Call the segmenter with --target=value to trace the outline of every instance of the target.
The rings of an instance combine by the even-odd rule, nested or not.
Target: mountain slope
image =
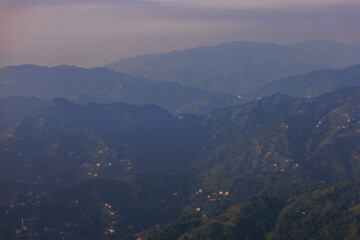
[[[41,98],[48,99],[52,99],[58,97],[68,97],[79,93],[106,89],[107,88],[116,86],[120,84],[142,84],[147,81],[125,74],[117,73],[105,68],[99,68],[85,69],[72,66],[63,65],[50,68],[33,65],[22,65],[20,66],[11,66],[0,69],[0,83],[1,85],[0,96],[9,96],[13,95],[24,96],[34,95]]]
[[[208,174],[250,173],[263,175],[276,172],[286,175],[309,176],[320,181],[340,181],[348,179],[359,179],[358,168],[358,156],[360,149],[359,142],[360,138],[359,129],[360,111],[358,107],[360,102],[360,88],[344,89],[315,98],[305,99],[298,99],[279,94],[253,102],[238,107],[218,110],[208,114],[202,124],[210,130],[210,138],[204,148],[208,150],[197,161],[197,169]]]
[[[250,239],[257,240],[265,239],[265,235],[272,229],[278,213],[282,206],[282,202],[276,199],[272,199],[259,197],[255,197],[241,203],[235,204],[221,213],[215,216],[202,215],[199,213],[177,219],[157,229],[153,229],[139,233],[133,237],[125,238],[129,240],[137,237],[145,240],[166,239],[182,240],[189,239]]]
[[[314,71],[304,75],[294,76],[269,83],[262,87],[256,94],[258,96],[265,96],[273,94],[277,92],[287,94],[293,96],[301,96],[303,97],[320,95],[321,94],[339,89],[339,88],[352,87],[360,85],[360,64],[343,69],[339,69],[335,70],[327,69],[316,71]]]
[[[221,176],[235,174],[266,176],[278,174],[296,179],[332,182],[360,179],[359,171],[360,137],[360,87],[343,89],[314,98],[306,99],[298,99],[279,94],[236,107],[217,110],[203,116],[182,115],[177,118],[158,107],[146,105],[140,107],[126,104],[100,104],[94,103],[83,106],[78,105],[63,99],[57,99],[13,122],[4,130],[0,140],[0,154],[4,168],[4,176],[9,177],[15,181],[18,176],[25,173],[30,177],[32,171],[48,174],[46,169],[53,168],[60,172],[49,174],[49,182],[55,183],[57,178],[68,172],[69,180],[66,184],[82,177],[88,177],[95,173],[99,176],[110,176],[125,172],[129,169],[139,169],[150,168],[155,171],[167,172],[190,171],[199,176]],[[6,170],[8,168],[18,173],[9,176]],[[112,163],[112,167],[105,167],[108,163]],[[96,167],[97,163],[104,167]]]
[[[44,104],[44,100],[34,97],[22,98],[24,97],[12,97],[0,98],[0,135],[3,130],[5,130],[9,128],[11,123],[16,120],[22,117],[28,113]]]
[[[224,94],[222,95],[208,96],[196,101],[187,104],[180,109],[182,112],[195,114],[199,114],[199,115],[208,113],[208,112],[216,110],[216,109],[228,107],[241,105],[244,101],[241,96],[236,97],[230,94]]]
[[[15,96],[24,96],[22,97],[35,96],[47,100],[62,97],[83,104],[95,101],[104,103],[115,102],[125,102],[133,104],[140,104],[144,103],[160,105],[171,111],[175,111],[184,105],[210,95],[207,93],[194,88],[181,86],[175,83],[167,83],[157,84],[151,83],[144,79],[131,76],[127,74],[115,72],[107,68],[97,68],[85,69],[72,66],[63,65],[50,68],[33,65],[24,65],[20,66],[0,68],[0,97]]]
[[[288,204],[283,208],[278,217],[273,231],[268,235],[268,239],[334,239],[358,239],[360,236],[358,225],[360,220],[359,215],[359,195],[360,189],[358,183],[344,183],[335,185],[325,188],[316,190],[311,192],[307,192],[297,196],[292,197],[288,200]]]
[[[358,215],[359,207],[359,184],[353,183],[344,183],[318,189],[294,196],[284,202],[278,199],[259,197],[255,197],[241,203],[235,204],[223,212],[215,216],[203,216],[196,214],[180,218],[156,229],[152,229],[138,233],[131,237],[123,239],[135,239],[140,238],[145,240],[166,239],[174,239],[178,240],[193,239],[219,239],[224,240],[247,239],[251,240],[294,239],[298,240],[303,239],[357,239],[360,237],[358,225],[360,220]]]
[[[291,236],[296,236],[300,239],[325,236],[356,237],[358,186],[346,185],[310,192],[316,188],[348,180],[359,180],[360,130],[360,87],[339,90],[313,98],[300,99],[278,94],[236,107],[220,109],[203,116],[183,115],[176,117],[158,107],[150,105],[136,106],[123,103],[113,104],[103,104],[93,103],[82,106],[64,99],[55,99],[29,112],[9,124],[11,134],[2,134],[0,141],[0,188],[1,192],[0,217],[8,225],[1,225],[0,236],[14,236],[14,229],[19,228],[19,221],[23,216],[31,225],[17,235],[19,239],[26,239],[31,232],[38,233],[34,239],[58,239],[67,234],[69,238],[88,239],[118,239],[137,232],[136,237],[187,239],[236,239],[238,235],[252,239],[279,239],[287,239]],[[310,216],[306,215],[309,210],[321,209]],[[343,225],[343,229],[332,227],[331,223]],[[301,235],[298,230],[303,227],[307,235]],[[341,217],[331,220],[335,213]],[[144,169],[149,167],[151,171],[140,171]],[[311,226],[318,226],[316,232]],[[284,221],[288,227],[284,231]],[[139,232],[149,228],[148,232]]]
[[[3,193],[9,191],[10,193],[31,191],[47,191],[46,189],[72,184],[81,179],[116,176],[130,172],[134,169],[150,168],[167,172],[184,170],[189,166],[188,162],[194,159],[197,154],[203,133],[196,118],[184,116],[178,119],[159,107],[151,105],[135,106],[123,103],[113,104],[104,104],[92,103],[85,106],[78,105],[65,99],[55,99],[32,111],[11,123],[1,136],[0,141],[1,176],[2,180]],[[192,134],[197,134],[197,138],[193,138]],[[41,176],[40,182],[36,176]]]
[[[203,47],[180,51],[174,51],[162,54],[152,54],[124,59],[106,66],[117,71],[124,72],[149,79],[155,82],[171,81],[187,86],[192,86],[207,91],[219,93],[245,94],[253,91],[265,84],[275,80],[298,74],[303,74],[313,70],[325,68],[335,68],[346,67],[360,62],[360,44],[348,44],[336,42],[315,40],[307,40],[309,41],[286,45],[280,45],[272,43],[240,42],[225,43],[217,46]]]

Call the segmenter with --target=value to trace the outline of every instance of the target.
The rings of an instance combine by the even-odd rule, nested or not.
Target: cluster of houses
[[[105,212],[108,216],[112,217],[116,216],[116,212],[111,204],[108,203],[104,203]],[[115,221],[111,221],[108,225],[105,234],[111,234],[115,233],[115,223],[116,223]]]

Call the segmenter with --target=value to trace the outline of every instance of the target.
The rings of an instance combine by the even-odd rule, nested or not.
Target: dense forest
[[[135,106],[123,103],[109,104],[92,103],[85,105],[79,105],[62,98],[46,101],[33,98],[8,97],[0,100],[1,120],[2,126],[0,138],[1,180],[1,238],[6,239],[246,239],[353,239],[359,238],[358,225],[359,185],[355,182],[359,180],[360,128],[360,87],[339,90],[312,98],[298,98],[277,94],[234,107],[220,109],[201,116],[186,114],[174,116],[159,107],[152,105]]]
[[[86,69],[67,65],[44,67],[33,65],[9,66],[0,69],[0,239],[9,240],[91,240],[108,239],[139,240],[234,239],[255,240],[360,239],[360,64],[360,45],[318,40],[309,40],[304,42],[282,45],[271,43],[237,42],[159,54],[153,54],[129,58],[100,67]]]

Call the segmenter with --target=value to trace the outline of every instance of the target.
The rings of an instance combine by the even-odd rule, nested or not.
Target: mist
[[[342,41],[344,42],[359,41],[360,35],[358,28],[360,4],[353,2],[343,3],[343,1],[319,1],[315,4],[310,1],[294,1],[290,4],[279,0],[273,1],[260,1],[255,4],[248,1],[225,1],[220,3],[216,1],[124,1],[118,2],[110,1],[43,1],[5,1],[0,4],[0,66],[15,65],[30,63],[49,66],[65,64],[87,67],[102,66],[108,63],[119,59],[143,54],[164,52],[176,49],[180,50],[203,45],[214,45],[224,42],[243,40],[266,42],[274,42],[284,44],[313,38]]]

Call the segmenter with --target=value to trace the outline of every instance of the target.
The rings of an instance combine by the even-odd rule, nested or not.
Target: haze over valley
[[[261,1],[172,1],[168,0],[110,1],[85,0],[77,1],[5,1],[0,3],[0,146],[0,239],[9,240],[94,240],[105,239],[139,240],[232,239],[270,240],[291,239],[360,239],[360,37],[356,30],[360,21],[357,12],[360,6],[356,1],[321,0],[317,2],[305,1],[286,2],[281,0]]]

